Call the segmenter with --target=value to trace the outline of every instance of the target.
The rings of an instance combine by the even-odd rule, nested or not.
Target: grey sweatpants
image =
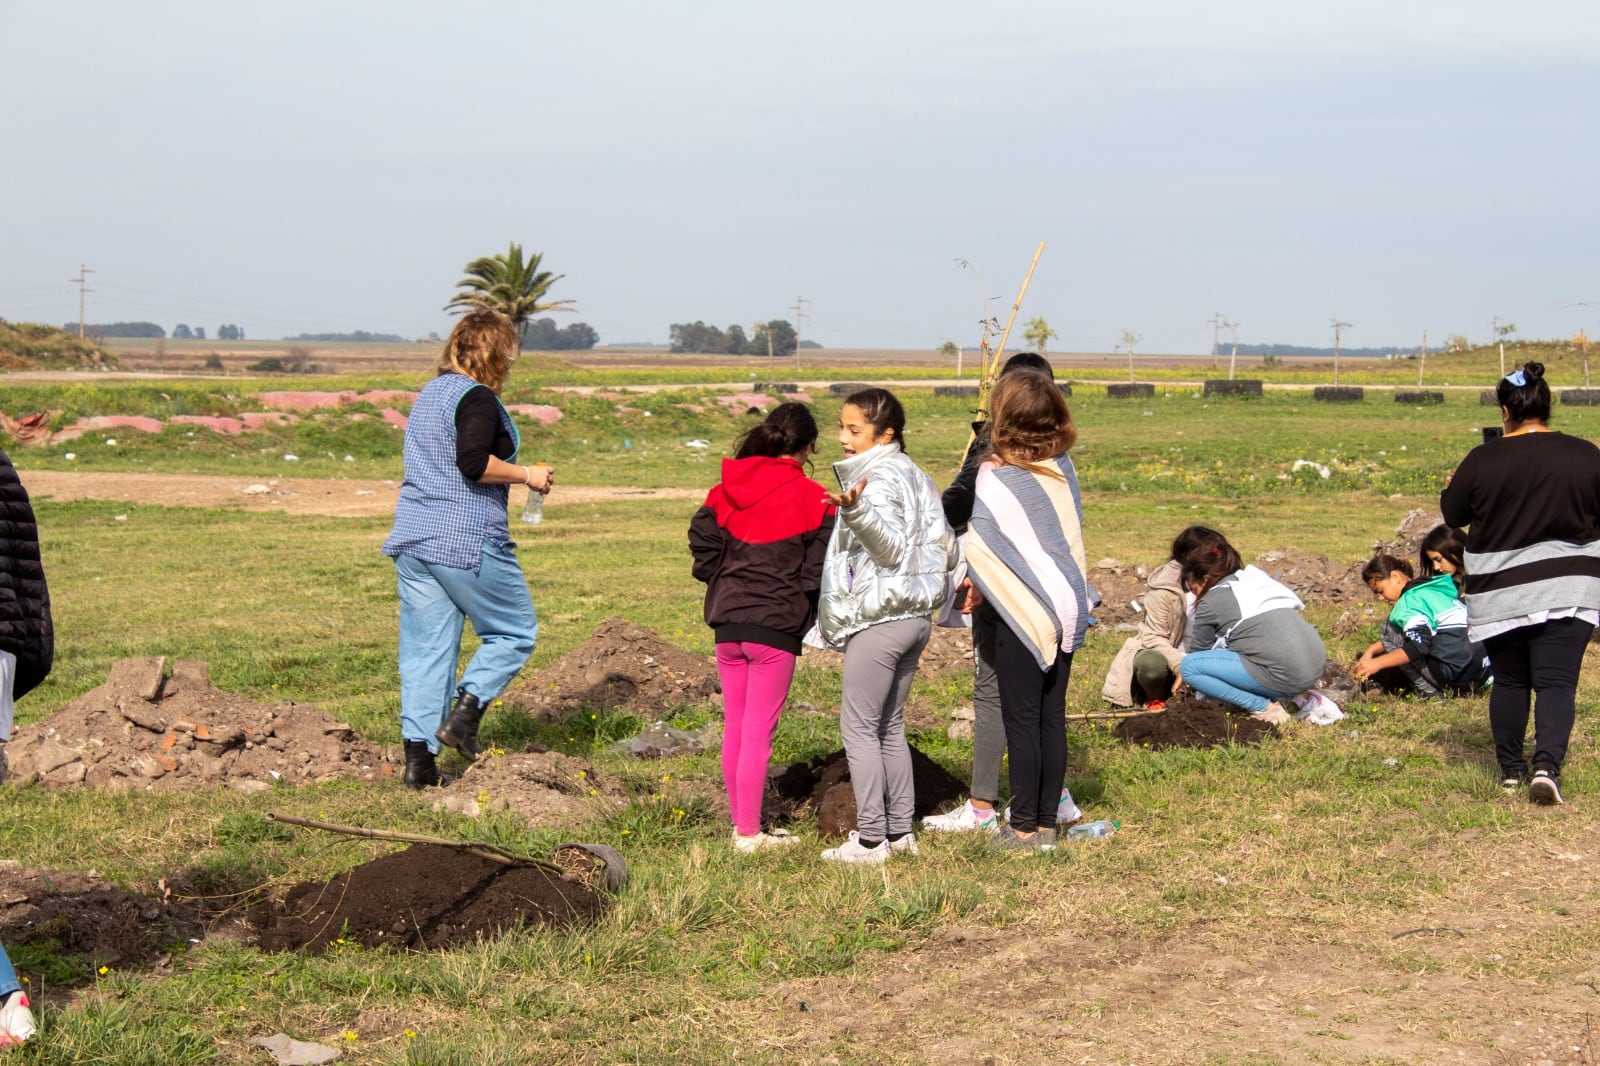
[[[872,841],[912,831],[914,815],[914,786],[910,751],[906,739],[903,709],[922,651],[931,636],[931,620],[927,617],[878,623],[850,636],[845,643],[840,726],[856,801],[859,837]]]
[[[1006,738],[1000,703],[999,683],[994,664],[995,634],[999,619],[993,608],[986,605],[973,612],[971,632],[974,662],[973,713],[973,762],[970,796],[998,805],[1001,764],[1006,751]]]

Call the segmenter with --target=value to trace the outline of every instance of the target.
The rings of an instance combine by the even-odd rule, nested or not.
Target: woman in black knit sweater
[[[1468,529],[1465,554],[1466,594],[1471,639],[1486,643],[1494,674],[1488,710],[1504,789],[1513,793],[1526,781],[1532,801],[1547,805],[1561,803],[1560,774],[1575,716],[1575,693],[1583,652],[1600,617],[1600,448],[1583,439],[1550,430],[1551,396],[1542,363],[1530,362],[1497,383],[1505,435],[1474,448],[1459,465],[1440,497],[1445,522]],[[1535,746],[1530,781],[1523,742],[1534,691]]]

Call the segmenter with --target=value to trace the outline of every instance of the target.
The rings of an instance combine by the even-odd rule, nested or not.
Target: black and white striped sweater
[[[1535,432],[1493,440],[1473,449],[1461,462],[1439,500],[1445,522],[1468,529],[1465,557],[1467,608],[1473,629],[1525,618],[1570,615],[1575,609],[1600,609],[1600,449],[1587,440],[1556,432]]]

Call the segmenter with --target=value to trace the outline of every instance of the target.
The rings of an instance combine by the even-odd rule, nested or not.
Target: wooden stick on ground
[[[1160,713],[1158,712],[1151,712],[1144,708],[1134,708],[1117,711],[1076,713],[1068,714],[1064,717],[1070,721],[1118,720],[1147,713]]]
[[[541,860],[514,855],[496,846],[480,842],[461,842],[415,834],[323,822],[299,817],[268,812],[265,816],[268,820],[341,834],[366,838],[435,845],[449,848],[507,866],[535,866],[559,876],[564,872],[558,865]]]

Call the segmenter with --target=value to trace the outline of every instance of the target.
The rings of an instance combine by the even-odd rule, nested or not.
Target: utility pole
[[[1213,343],[1211,354],[1213,360],[1212,369],[1216,369],[1220,350],[1219,337],[1220,328],[1226,324],[1226,320],[1220,311],[1216,311],[1209,322],[1213,325]]]
[[[86,289],[86,274],[96,272],[80,263],[80,272],[77,278],[68,280],[69,284],[77,284],[79,289],[78,337],[82,340],[85,336],[85,294],[94,291]]]
[[[1334,387],[1339,386],[1339,362],[1342,330],[1352,327],[1350,323],[1342,321],[1335,315],[1331,319],[1335,342],[1334,349]]]
[[[795,354],[797,364],[799,359],[800,343],[802,332],[802,320],[805,315],[804,306],[808,301],[801,296],[797,296],[797,303],[789,309],[795,312],[796,349]]]
[[[1234,379],[1237,359],[1237,330],[1239,323],[1235,321],[1224,321],[1223,326],[1231,331],[1231,344],[1230,365],[1228,377],[1230,381]]]
[[[1428,335],[1426,329],[1423,335],[1419,358],[1418,388],[1421,389],[1424,383],[1424,372],[1427,353],[1427,347]]]

